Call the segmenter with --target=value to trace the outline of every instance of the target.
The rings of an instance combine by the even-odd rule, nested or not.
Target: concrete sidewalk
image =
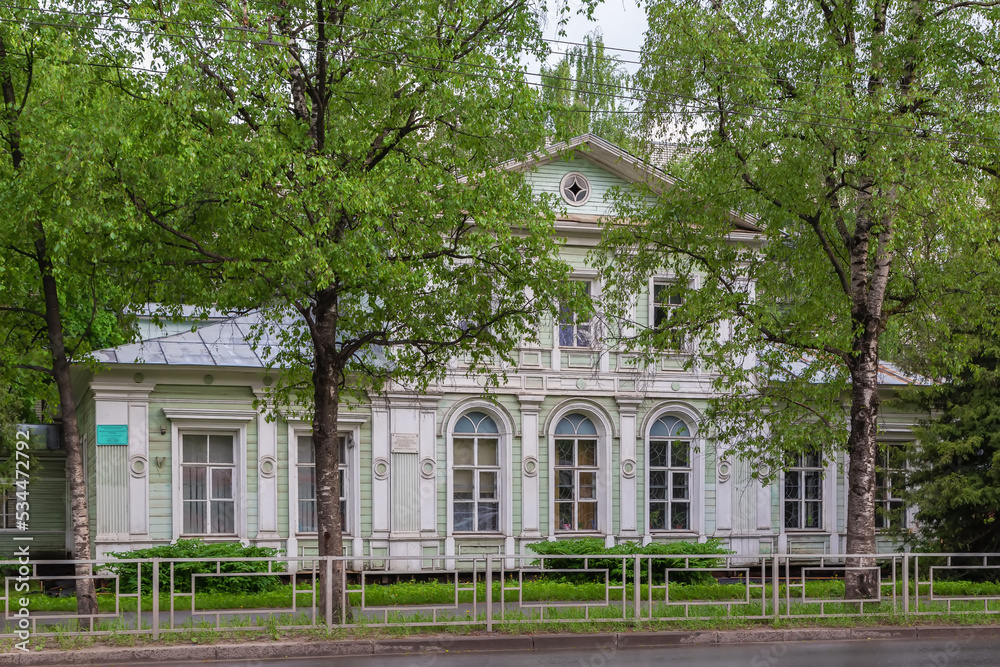
[[[432,635],[395,639],[363,640],[310,640],[271,642],[221,643],[213,645],[181,645],[79,649],[67,651],[49,650],[0,654],[0,666],[38,666],[136,664],[145,663],[222,660],[262,660],[284,658],[354,656],[360,655],[521,651],[575,649],[605,649],[655,647],[696,644],[724,644],[766,642],[903,639],[932,638],[955,639],[1000,637],[1000,625],[992,626],[920,626],[896,627],[763,629],[745,630],[511,635]]]

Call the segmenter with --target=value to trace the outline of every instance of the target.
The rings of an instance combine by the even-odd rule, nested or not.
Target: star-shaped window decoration
[[[583,205],[589,198],[591,190],[589,182],[582,174],[572,173],[564,177],[562,184],[562,194],[565,200],[572,205]]]

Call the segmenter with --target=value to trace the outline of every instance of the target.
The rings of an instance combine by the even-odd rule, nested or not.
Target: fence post
[[[779,607],[779,575],[780,571],[779,562],[779,556],[775,554],[772,557],[772,597],[773,615],[776,621],[780,618]]]
[[[492,634],[493,628],[493,606],[492,583],[492,554],[486,554],[486,561],[485,571],[486,585],[485,599],[486,611],[486,631]]]
[[[333,604],[332,595],[333,591],[332,572],[332,563],[331,556],[327,555],[324,558],[325,578],[324,576],[325,592],[324,616],[328,630],[332,631],[333,627],[332,608]]]
[[[633,599],[634,613],[634,622],[639,624],[641,613],[641,587],[640,574],[641,570],[640,561],[640,557],[637,553],[634,557]]]
[[[152,617],[153,637],[154,641],[159,639],[160,630],[159,609],[159,563],[160,559],[154,556],[152,566]],[[141,619],[141,607],[139,610],[139,619]]]
[[[903,609],[904,617],[909,615],[909,553],[903,553]]]

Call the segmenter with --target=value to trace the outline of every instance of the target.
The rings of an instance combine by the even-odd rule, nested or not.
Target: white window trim
[[[548,536],[553,539],[556,535],[571,537],[582,536],[604,536],[607,542],[613,541],[612,490],[611,464],[612,460],[612,442],[617,436],[610,418],[592,404],[581,402],[572,402],[558,407],[549,414],[546,427],[548,450],[546,467],[548,492]],[[556,438],[555,431],[560,421],[566,416],[575,413],[582,414],[592,421],[597,431],[597,478],[598,526],[596,531],[570,531],[556,530],[555,475],[555,442]]]
[[[8,491],[0,494],[0,511],[3,515],[3,518],[0,518],[0,523],[4,522],[7,516],[6,509],[6,503],[13,499],[15,504],[14,511],[11,516],[13,525],[6,527],[0,527],[0,534],[4,534],[17,532],[16,519],[17,511],[16,506],[17,500],[16,496],[18,490],[16,486],[12,486]]]
[[[603,295],[603,284],[598,270],[587,268],[575,269],[569,279],[570,281],[591,282],[590,298],[595,303],[595,310],[591,319],[591,345],[585,346],[560,346],[560,317],[558,313],[554,319],[552,331],[551,360],[551,367],[553,371],[561,371],[561,352],[597,352],[599,356],[599,370],[604,373],[609,372],[609,353],[603,342],[604,337],[599,324],[601,320],[601,311],[596,307]]]
[[[688,406],[679,404],[666,404],[649,411],[645,417],[642,429],[643,465],[636,474],[643,474],[644,531],[649,536],[688,536],[697,537],[705,534],[705,507],[704,494],[705,466],[704,443],[698,428],[701,418],[700,414]],[[682,420],[690,431],[691,484],[690,489],[690,528],[686,530],[651,530],[650,524],[649,462],[650,458],[649,446],[651,429],[656,421],[662,416],[671,416]]]
[[[513,536],[513,494],[511,453],[513,449],[513,426],[505,413],[489,402],[480,400],[472,400],[461,404],[460,408],[452,411],[445,426],[446,444],[446,537],[453,539],[457,536],[461,538],[482,539],[502,536],[506,538]],[[461,417],[472,411],[483,412],[493,419],[498,429],[498,460],[499,468],[498,491],[501,495],[499,506],[499,532],[485,531],[463,531],[456,534],[454,527],[454,504],[453,500],[454,484],[454,458],[453,451],[454,429]]]
[[[837,473],[836,457],[832,457],[826,465],[821,465],[822,472],[821,491],[820,526],[813,528],[787,528],[785,524],[785,507],[784,488],[787,469],[782,469],[778,478],[778,485],[779,509],[778,513],[779,527],[779,532],[791,535],[830,535],[835,533],[836,523],[836,508],[838,504],[836,493]],[[834,512],[832,518],[830,512]],[[824,452],[820,451],[821,457]]]
[[[572,207],[581,207],[587,204],[593,195],[594,187],[589,178],[584,174],[578,171],[570,171],[563,175],[559,184],[559,193],[564,203]],[[572,177],[578,177],[583,180],[587,187],[586,197],[579,201],[571,201],[564,193],[566,182]]]
[[[672,274],[666,275],[654,275],[649,278],[647,284],[647,321],[646,325],[647,329],[653,329],[655,317],[655,308],[654,295],[655,285],[659,284],[678,283],[678,278]],[[693,337],[685,336],[685,347],[681,349],[662,350],[664,354],[686,354],[693,350],[696,342]],[[692,276],[688,283],[688,289],[698,289],[698,280]]]
[[[202,432],[234,435],[235,443],[235,517],[236,539],[245,543],[247,539],[247,511],[248,504],[247,489],[247,424],[259,416],[256,410],[195,409],[163,408],[164,414],[171,423],[172,497],[173,541],[184,537],[183,526],[181,468],[181,435],[185,432]],[[217,538],[210,535],[197,537],[211,541]],[[233,538],[227,535],[218,537],[222,541]]]
[[[886,436],[879,436],[876,440],[876,448],[881,444],[905,447],[915,444],[915,439],[911,437],[907,438],[900,434],[893,434]],[[906,523],[904,528],[912,529],[916,510],[916,507],[904,502],[904,508],[903,515]],[[878,536],[894,529],[891,525],[889,528],[880,528],[876,527],[876,535]],[[878,507],[884,504],[876,498],[876,515],[878,512]],[[908,470],[908,460],[907,465],[903,470]],[[879,489],[876,486],[876,495]]]
[[[360,431],[362,423],[368,419],[366,417],[360,421],[349,421],[338,419],[337,433],[348,435],[347,452],[347,470],[345,477],[348,487],[346,497],[346,524],[343,534],[345,542],[360,537]],[[298,460],[297,441],[299,436],[313,436],[312,424],[298,420],[288,421],[288,440],[287,444],[288,458],[287,483],[288,491],[288,528],[289,542],[294,546],[300,540],[318,540],[317,532],[299,532],[298,493]],[[289,546],[288,551],[290,555],[295,555],[293,546]]]
[[[560,340],[562,327],[566,325],[562,321],[561,305],[555,328],[555,344],[557,348],[568,351],[581,350],[595,350],[599,339],[596,328],[597,315],[596,310],[586,323],[589,327],[589,336],[590,340],[588,345],[562,345]],[[596,301],[599,295],[599,287],[596,277],[573,275],[570,282],[589,283],[588,296],[592,301]],[[573,312],[573,338],[576,342],[578,335],[578,326],[582,323],[578,318],[578,314]]]

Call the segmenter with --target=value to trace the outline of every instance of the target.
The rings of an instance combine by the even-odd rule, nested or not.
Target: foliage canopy
[[[998,85],[991,63],[1000,58],[1000,9],[990,4],[879,1],[866,4],[847,2],[686,2],[658,0],[648,5],[649,27],[638,81],[647,92],[645,118],[650,130],[670,128],[704,150],[693,155],[683,174],[683,186],[668,190],[650,212],[640,198],[622,197],[622,214],[649,224],[609,229],[609,246],[628,259],[617,266],[622,295],[651,273],[672,275],[685,301],[668,327],[641,333],[640,342],[662,349],[676,327],[693,331],[699,343],[694,363],[710,371],[719,396],[708,415],[720,441],[731,443],[769,476],[787,465],[788,455],[821,447],[828,461],[838,449],[850,452],[847,552],[875,552],[874,490],[876,441],[879,425],[879,364],[924,336],[941,331],[946,314],[965,308],[970,315],[984,312],[976,303],[995,275],[991,258],[998,229],[986,195],[997,172]],[[953,369],[961,365],[962,351],[937,349],[938,359]],[[740,217],[761,223],[758,232],[741,231],[734,224]]]

